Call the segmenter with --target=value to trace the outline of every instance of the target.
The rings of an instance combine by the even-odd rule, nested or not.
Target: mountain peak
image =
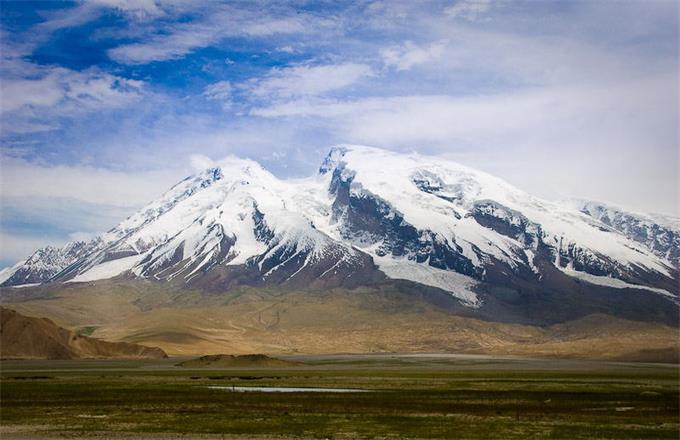
[[[324,159],[319,169],[319,174],[325,174],[330,171],[338,167],[341,162],[343,155],[348,151],[348,147],[344,145],[338,145],[331,147],[328,153]]]
[[[483,307],[494,288],[540,296],[549,291],[570,295],[587,283],[589,289],[629,289],[653,292],[674,299],[677,274],[676,242],[680,231],[644,221],[648,237],[654,231],[656,240],[644,239],[637,226],[640,218],[591,209],[587,210],[534,197],[493,176],[440,157],[409,154],[360,145],[343,144],[331,147],[318,172],[332,177],[281,180],[252,160],[229,157],[186,179],[105,234],[90,243],[59,249],[13,268],[11,274],[3,273],[4,286],[37,282],[83,282],[113,277],[121,274],[224,291],[239,285],[326,288],[404,281],[451,296],[466,306]]]

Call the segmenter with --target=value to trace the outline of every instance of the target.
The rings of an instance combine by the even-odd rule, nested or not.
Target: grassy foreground
[[[232,438],[308,438],[622,438],[678,438],[680,430],[678,366],[546,360],[528,360],[474,356],[381,356],[359,356],[295,357],[307,366],[289,369],[211,370],[192,370],[173,367],[178,359],[161,361],[3,361],[0,387],[0,435],[3,439],[90,436],[109,438],[164,438],[169,433]],[[289,393],[234,392],[207,388],[215,385],[361,388],[372,392],[344,394],[332,393]]]

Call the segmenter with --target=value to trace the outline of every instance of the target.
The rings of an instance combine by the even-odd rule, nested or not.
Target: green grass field
[[[140,433],[156,438],[160,433],[193,434],[208,438],[214,435],[231,437],[372,438],[553,438],[565,439],[620,438],[678,438],[680,431],[678,366],[574,361],[505,359],[487,357],[367,356],[296,357],[308,365],[284,370],[184,370],[173,366],[177,359],[158,361],[2,361],[1,397],[2,439],[70,436],[143,437]],[[372,390],[368,393],[287,393],[235,392],[207,388],[214,385],[355,388]]]

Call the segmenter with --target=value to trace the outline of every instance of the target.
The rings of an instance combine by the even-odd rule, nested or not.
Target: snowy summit
[[[597,289],[632,289],[677,300],[679,232],[676,220],[655,223],[650,215],[645,217],[595,203],[554,203],[532,196],[493,176],[438,157],[400,154],[368,146],[344,145],[333,147],[315,175],[304,179],[279,179],[254,161],[231,158],[182,181],[117,226],[89,242],[71,243],[60,249],[44,248],[0,275],[3,287],[40,283],[89,282],[123,275],[224,291],[238,285],[320,288],[353,287],[398,281],[450,295],[469,307],[484,307],[484,297],[497,286],[535,291],[567,291],[573,281]]]

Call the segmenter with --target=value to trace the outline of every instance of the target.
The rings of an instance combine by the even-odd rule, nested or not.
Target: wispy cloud
[[[4,156],[2,160],[2,171],[0,181],[2,188],[2,197],[20,198],[43,197],[68,197],[89,203],[112,205],[124,207],[137,207],[159,195],[182,177],[182,168],[171,168],[160,171],[132,172],[116,171],[101,167],[89,166],[77,164],[71,165],[58,165],[38,164],[23,159]]]
[[[290,67],[273,69],[264,77],[254,79],[240,86],[257,98],[264,98],[271,100],[287,99],[304,96],[319,96],[348,87],[363,78],[372,76],[373,72],[370,66],[364,64],[350,63],[340,64],[302,65]]]
[[[399,71],[408,70],[417,65],[436,61],[440,59],[444,52],[448,42],[445,40],[432,43],[425,46],[418,45],[410,41],[403,43],[404,44],[389,47],[382,50],[382,56],[386,65],[394,68]]]
[[[144,85],[142,81],[128,79],[105,72],[95,68],[80,72],[60,67],[41,67],[29,65],[34,72],[29,78],[18,76],[15,69],[14,75],[0,75],[0,95],[2,102],[0,109],[3,131],[24,133],[34,131],[42,131],[54,127],[59,118],[85,113],[124,107],[138,101],[144,95]]]
[[[60,68],[53,68],[46,71],[43,77],[32,79],[4,79],[0,82],[3,100],[1,108],[3,112],[10,112],[22,109],[53,108],[58,104],[61,112],[68,113],[79,111],[89,111],[109,107],[120,107],[139,100],[144,82],[120,77],[96,70],[81,72]]]
[[[249,37],[253,38],[292,34],[307,34],[332,26],[333,21],[305,13],[300,13],[287,9],[269,11],[258,8],[248,9],[233,7],[226,4],[202,11],[197,19],[186,23],[161,24],[142,42],[126,44],[109,50],[110,57],[118,62],[128,64],[138,64],[182,58],[193,50],[215,44],[228,37]]]
[[[164,16],[167,13],[164,7],[170,7],[174,6],[179,2],[173,1],[149,0],[90,0],[86,3],[91,6],[98,6],[107,8],[111,8],[137,20],[149,20]]]
[[[205,88],[203,94],[208,100],[217,101],[221,102],[224,109],[230,108],[232,104],[231,100],[233,87],[229,81],[219,81],[206,87]]]
[[[492,0],[459,0],[444,10],[445,14],[451,17],[465,19],[469,21],[475,21],[479,19],[487,12],[489,11],[492,6]]]
[[[638,204],[648,211],[677,198],[677,127],[672,121],[679,116],[675,97],[678,91],[676,77],[669,75],[656,77],[610,83],[607,88],[591,85],[583,85],[566,88],[549,86],[505,93],[460,97],[441,95],[419,95],[399,97],[375,97],[352,100],[324,99],[297,99],[254,110],[254,114],[269,118],[309,118],[326,120],[328,128],[334,130],[338,139],[350,139],[354,142],[408,150],[413,148],[435,154],[447,154],[455,159],[502,176],[522,187],[548,198],[576,195],[615,201],[623,194],[638,194]],[[629,178],[622,181],[619,177],[623,166]],[[636,154],[641,145],[645,145],[646,154]],[[671,210],[676,209],[673,204],[665,204]]]

